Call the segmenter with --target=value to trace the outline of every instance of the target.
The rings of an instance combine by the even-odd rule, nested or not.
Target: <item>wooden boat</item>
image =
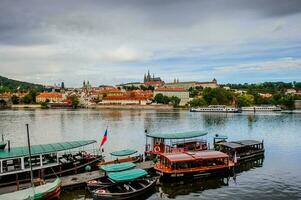
[[[263,141],[249,140],[241,140],[228,142],[225,140],[219,140],[221,136],[217,135],[214,139],[214,146],[215,150],[216,150],[226,153],[230,156],[230,160],[234,161],[236,163],[243,160],[251,159],[255,157],[263,157],[264,155],[264,146]]]
[[[148,192],[149,192],[154,188],[156,184],[157,178],[149,178],[139,179],[142,177],[147,175],[146,171],[142,169],[131,169],[133,170],[129,170],[120,172],[108,173],[108,177],[117,184],[112,185],[107,187],[102,187],[97,189],[92,192],[92,195],[94,200],[103,199],[136,199],[140,196],[144,195]]]
[[[54,173],[61,176],[69,175],[84,172],[86,171],[86,166],[90,166],[91,170],[95,170],[98,169],[97,164],[103,157],[99,154],[94,154],[79,150],[71,151],[75,149],[96,143],[96,140],[84,140],[82,141],[73,141],[39,145],[32,145],[31,148],[32,156],[29,160],[29,152],[27,147],[16,147],[10,148],[10,147],[0,151],[0,186],[17,185],[21,183],[25,183],[30,181],[29,176],[30,169],[29,164],[31,160],[32,166],[32,170],[36,177],[45,178],[49,178],[54,177]]]
[[[207,132],[199,131],[192,131],[190,132],[171,133],[167,134],[146,134],[146,138],[145,157],[146,159],[151,160],[158,155],[164,153],[172,153],[190,151],[197,151],[208,150],[207,141],[208,140],[201,138],[207,135]]]
[[[14,192],[9,193],[0,195],[0,199],[20,200],[43,200],[58,199],[60,195],[61,189],[61,180],[58,178],[52,182],[37,186],[32,188],[32,187]]]
[[[131,162],[136,163],[142,161],[143,159],[141,155],[135,155],[137,152],[137,150],[129,149],[123,149],[125,150],[115,151],[109,154],[113,156],[117,158],[116,159],[108,161],[102,161],[98,163],[98,166],[101,167],[102,165],[113,164],[125,162]]]
[[[91,191],[100,187],[107,186],[109,186],[115,184],[107,175],[107,173],[125,171],[133,168],[137,166],[133,163],[129,162],[125,162],[123,163],[113,164],[103,165],[99,168],[105,172],[105,175],[97,179],[90,180],[86,182],[89,191]]]
[[[155,164],[154,168],[161,177],[169,179],[173,178],[184,177],[196,177],[205,175],[205,176],[217,173],[229,173],[231,168],[233,168],[234,164],[233,162],[229,160],[229,156],[227,154],[217,151],[211,151],[208,150],[204,151],[191,152],[177,153],[165,153],[159,155],[159,162]]]
[[[28,124],[26,124],[27,128],[27,133],[28,149],[29,163],[31,182],[31,187],[26,189],[8,193],[6,194],[0,195],[0,199],[24,200],[46,200],[50,199],[59,198],[61,190],[61,182],[60,178],[56,178],[56,180],[50,183],[46,183],[45,181],[39,181],[40,185],[36,186],[34,184],[33,177],[32,158],[30,141],[29,132],[29,128]]]

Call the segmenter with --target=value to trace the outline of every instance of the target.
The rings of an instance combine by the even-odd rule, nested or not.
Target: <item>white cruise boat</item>
[[[241,110],[244,111],[250,111],[254,112],[263,111],[281,111],[281,108],[278,106],[252,106],[248,107],[242,107]]]
[[[231,107],[223,105],[211,105],[207,107],[204,107],[192,108],[191,107],[190,112],[219,112],[232,113],[236,113],[241,112],[240,109],[233,107]]]

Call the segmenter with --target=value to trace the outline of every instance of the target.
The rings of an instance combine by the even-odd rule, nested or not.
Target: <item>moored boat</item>
[[[101,187],[91,192],[94,200],[103,199],[136,199],[140,196],[145,195],[146,193],[151,191],[155,186],[157,178],[145,178],[141,179],[141,177],[143,177],[147,175],[146,171],[142,169],[131,169],[133,170],[128,170],[126,171],[109,173],[108,176],[111,180],[115,182],[116,184],[106,187]]]
[[[236,141],[229,141],[231,142],[223,141],[219,141],[214,143],[214,149],[223,152],[229,155],[231,160],[235,162],[236,163],[243,160],[251,159],[255,157],[263,157],[264,155],[264,143],[263,141],[251,140],[240,140]]]
[[[230,160],[228,155],[222,152],[216,151],[207,150],[205,151],[192,152],[176,153],[165,153],[159,155],[159,162],[155,164],[154,168],[159,175],[164,178],[168,179],[172,178],[187,177],[194,177],[205,176],[218,173],[222,174],[223,173],[229,173],[231,168],[234,166],[234,163]]]
[[[263,106],[256,106],[242,107],[241,110],[244,111],[258,112],[259,110],[259,112],[262,111],[281,111],[281,108],[279,106],[269,105],[265,105]]]
[[[34,176],[42,178],[49,178],[54,177],[54,173],[61,176],[85,172],[86,167],[92,169],[90,170],[98,169],[97,164],[103,157],[95,151],[97,153],[90,153],[86,151],[83,151],[83,147],[97,142],[94,140],[83,140],[81,141],[74,141],[37,145],[31,145],[32,156],[29,160],[29,152],[27,147],[9,147],[3,150],[0,150],[0,186],[12,185],[29,182],[30,180],[28,179],[30,170],[31,170],[29,164],[31,160]],[[79,150],[72,151],[77,148]]]
[[[99,166],[110,164],[113,164],[127,162],[132,162],[134,163],[142,161],[142,156],[140,155],[135,155],[137,154],[137,150],[131,149],[122,149],[124,150],[114,151],[109,154],[117,158],[113,160],[105,161],[105,160],[98,163],[98,167]]]
[[[117,172],[128,170],[133,168],[137,166],[133,163],[129,162],[123,162],[125,163],[111,164],[103,165],[99,168],[105,172],[105,175],[97,179],[90,180],[86,182],[89,192],[99,187],[108,186],[115,184],[108,176],[108,173]]]
[[[215,112],[232,113],[237,113],[241,112],[241,110],[237,108],[224,105],[211,105],[207,107],[202,107],[192,108],[191,107],[190,112]]]
[[[201,131],[192,131],[188,132],[169,133],[165,134],[158,133],[154,134],[146,134],[145,159],[152,159],[157,155],[161,154],[162,153],[171,153],[189,151],[198,151],[207,150],[208,146],[207,145],[207,140],[202,137],[207,136],[207,132]]]

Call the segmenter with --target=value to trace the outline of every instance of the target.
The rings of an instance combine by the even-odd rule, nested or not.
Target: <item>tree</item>
[[[154,97],[155,102],[159,103],[163,103],[163,94],[159,93],[160,94],[156,94],[155,99]]]
[[[76,109],[78,107],[79,101],[78,97],[74,95],[72,96],[69,97],[69,98],[71,102],[72,108]]]
[[[281,98],[280,103],[284,106],[286,106],[284,107],[291,110],[294,109],[294,96],[292,95],[285,95],[285,96]]]
[[[207,104],[205,100],[204,99],[194,98],[193,100],[189,102],[190,106],[193,107],[200,107],[208,105]]]
[[[210,104],[213,105],[218,105],[219,104],[216,98],[214,97],[211,102]]]
[[[244,95],[239,95],[237,98],[237,103],[238,107],[249,106],[254,105],[254,96],[249,94],[242,94]]]
[[[19,104],[20,98],[15,95],[14,94],[11,98],[12,103],[15,104]]]
[[[170,100],[171,99],[167,96],[163,96],[163,104],[169,104]]]
[[[178,106],[180,103],[181,99],[175,96],[172,96],[170,99],[170,100],[174,107],[175,105],[175,107]]]

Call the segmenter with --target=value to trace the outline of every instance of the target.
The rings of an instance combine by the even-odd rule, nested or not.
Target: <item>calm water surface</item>
[[[207,138],[212,144],[212,139],[215,134],[227,134],[230,140],[243,139],[265,140],[265,158],[254,163],[248,163],[241,167],[233,177],[216,177],[190,181],[171,183],[165,183],[157,187],[155,192],[144,199],[253,199],[301,199],[301,114],[261,113],[224,114],[192,113],[185,111],[123,110],[79,110],[75,111],[69,110],[6,110],[0,112],[0,133],[4,133],[7,139],[10,139],[13,146],[26,145],[26,133],[25,124],[30,123],[31,139],[32,144],[37,144],[75,140],[92,139],[100,141],[105,129],[109,127],[108,140],[105,146],[105,153],[112,151],[130,147],[143,152],[145,142],[144,129],[148,129],[150,133],[163,133],[196,130],[205,130],[209,132]],[[61,199],[65,200],[78,199],[92,199],[84,189],[63,193]]]

